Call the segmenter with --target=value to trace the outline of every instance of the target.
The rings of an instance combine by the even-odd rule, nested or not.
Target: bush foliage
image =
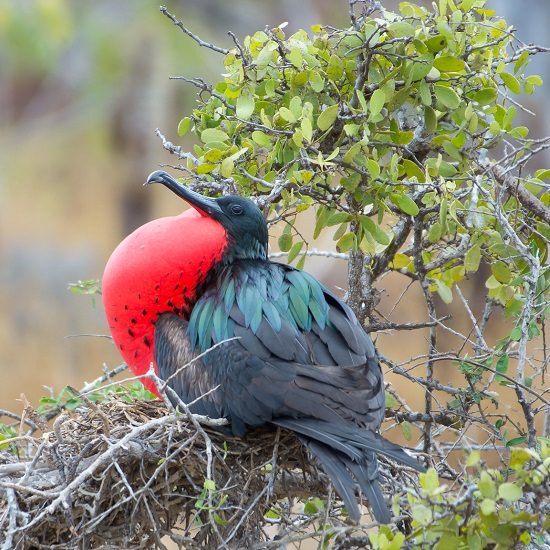
[[[475,326],[472,339],[464,337],[466,351],[445,355],[438,351],[435,328],[431,328],[426,377],[418,377],[428,392],[441,388],[433,378],[433,365],[439,360],[452,358],[465,383],[438,405],[438,412],[464,431],[472,421],[486,425],[490,441],[468,454],[468,444],[456,444],[465,451],[460,460],[468,470],[452,488],[441,485],[434,469],[421,477],[419,494],[409,494],[405,511],[396,503],[394,512],[412,516],[409,532],[386,528],[368,536],[373,547],[385,549],[427,544],[455,548],[509,547],[516,543],[542,542],[549,522],[539,504],[548,492],[549,461],[548,439],[537,434],[536,423],[544,421],[547,436],[548,401],[543,397],[545,362],[531,350],[540,343],[547,308],[549,273],[546,263],[550,233],[548,169],[529,174],[528,160],[548,146],[548,140],[529,139],[529,128],[520,124],[520,95],[534,93],[543,80],[528,71],[529,57],[543,48],[522,43],[511,28],[480,0],[441,0],[430,10],[405,0],[395,14],[372,2],[350,2],[351,27],[343,29],[320,25],[286,36],[283,25],[248,36],[225,53],[223,79],[213,85],[180,76],[200,89],[198,106],[178,124],[179,137],[191,132],[196,140],[191,153],[164,140],[164,146],[182,158],[183,182],[215,193],[231,191],[254,197],[274,221],[286,220],[278,242],[288,261],[303,267],[311,244],[294,227],[294,220],[310,209],[315,211],[314,239],[330,233],[338,252],[349,254],[349,300],[359,317],[376,330],[377,280],[391,270],[422,286],[430,320],[436,319],[436,293],[445,305],[457,300],[457,285],[469,278],[486,289],[482,319],[476,320],[467,301],[464,305]],[[524,423],[511,423],[505,412],[472,420],[472,409],[492,409],[505,385],[514,389]],[[507,336],[493,343],[485,335],[486,322],[500,308],[513,325]],[[499,468],[489,469],[484,461],[489,449],[502,448]],[[426,452],[438,447],[431,440],[432,424],[422,427]],[[391,410],[403,411],[403,400],[387,396]],[[405,436],[412,437],[409,421],[400,423]],[[435,414],[428,397],[425,414]]]

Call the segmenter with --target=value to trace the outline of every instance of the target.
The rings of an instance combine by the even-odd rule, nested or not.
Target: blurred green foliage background
[[[176,127],[195,102],[195,89],[179,81],[169,81],[170,74],[213,79],[223,71],[222,57],[196,45],[159,12],[157,2],[142,0],[71,2],[67,0],[1,0],[0,7],[0,367],[3,376],[0,388],[0,408],[17,410],[21,392],[33,403],[45,392],[43,385],[52,386],[57,394],[66,383],[77,387],[99,375],[104,362],[113,367],[120,360],[109,339],[95,336],[108,333],[99,301],[69,293],[67,285],[80,279],[100,278],[107,257],[124,235],[151,218],[178,212],[182,208],[170,195],[142,189],[141,183],[159,164],[173,162],[154,133],[156,126],[179,145],[190,146],[185,140],[177,140]],[[228,29],[240,36],[289,20],[289,33],[316,23],[343,25],[347,19],[348,3],[344,0],[271,1],[267,0],[172,0],[165,5],[205,40],[231,48]],[[514,25],[525,42],[545,43],[550,4],[545,0],[530,0],[529,5],[513,0],[494,0],[493,6]],[[308,268],[331,284],[344,285],[345,265],[335,262],[328,269],[312,263]],[[525,121],[534,136],[550,134],[543,105],[526,104],[540,116]],[[533,70],[544,76],[549,74],[547,57],[534,64]],[[389,10],[398,2],[383,1]],[[413,354],[405,344],[401,353]],[[544,90],[536,96],[540,102],[545,96]]]

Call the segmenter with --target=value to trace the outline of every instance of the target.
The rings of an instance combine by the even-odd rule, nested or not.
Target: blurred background
[[[189,112],[195,101],[195,88],[178,81],[169,81],[170,74],[217,80],[223,71],[222,56],[198,46],[159,12],[158,2],[150,0],[75,2],[68,0],[0,0],[0,372],[0,408],[19,411],[22,392],[33,404],[48,391],[42,386],[50,386],[57,394],[67,383],[77,388],[100,375],[103,364],[113,367],[121,362],[107,335],[100,299],[70,293],[67,284],[100,277],[107,257],[121,239],[138,226],[155,217],[178,213],[182,207],[170,194],[140,186],[148,174],[162,163],[175,163],[153,132],[158,127],[173,142],[190,148],[192,138],[178,139],[176,130],[179,120]],[[288,33],[315,23],[347,26],[348,3],[344,0],[169,0],[166,7],[205,40],[230,48],[229,29],[239,37],[288,20]],[[515,27],[521,40],[549,46],[547,31],[550,9],[549,0],[492,0],[493,7]],[[398,360],[426,351],[426,335],[418,331],[399,334],[399,346],[388,336],[378,339],[382,352]],[[548,84],[534,97],[525,98],[525,105],[538,114],[526,120],[533,137],[549,135]],[[332,286],[346,286],[345,264],[339,260],[307,262],[306,268]],[[424,309],[415,310],[414,294],[393,311],[392,321],[417,321],[425,319]],[[549,81],[550,58],[540,55],[530,69]],[[402,292],[389,281],[383,298],[389,310]],[[385,8],[394,9],[397,2],[384,0]],[[315,242],[316,248],[328,248],[332,244]]]

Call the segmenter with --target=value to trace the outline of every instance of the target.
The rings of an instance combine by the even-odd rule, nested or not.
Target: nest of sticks
[[[88,402],[73,412],[61,411],[52,424],[41,426],[40,434],[26,434],[4,441],[0,456],[0,531],[3,535],[3,548],[136,548],[165,548],[169,538],[182,548],[280,547],[284,538],[309,536],[322,522],[340,525],[344,534],[355,528],[349,524],[330,488],[326,477],[311,460],[293,433],[266,428],[251,431],[245,439],[232,438],[219,430],[224,421],[178,413],[160,401],[125,401],[121,399],[110,399],[98,404]],[[318,513],[304,513],[303,502],[313,497],[328,498],[329,505]],[[28,405],[23,418],[40,426],[40,418]]]

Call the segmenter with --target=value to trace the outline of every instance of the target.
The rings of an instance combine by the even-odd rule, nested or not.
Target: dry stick
[[[193,33],[186,27],[184,26],[182,22],[169,12],[165,6],[161,6],[160,11],[165,15],[179,28],[188,36],[194,40],[200,46],[204,47],[221,54],[227,55],[230,50],[216,46],[210,43],[204,41],[199,37]]]
[[[430,389],[445,392],[451,395],[459,396],[463,394],[464,390],[447,385],[442,384],[436,380],[427,380],[423,378],[412,375],[406,370],[399,366],[383,355],[379,353],[378,356],[381,361],[389,367],[391,371],[404,377],[411,381]],[[459,359],[454,356],[447,356],[443,359],[447,360],[449,359],[456,360]]]
[[[443,357],[433,358],[436,360],[460,360],[464,362],[483,369],[488,371],[496,375],[500,376],[504,378],[510,382],[515,386],[528,393],[529,393],[542,402],[547,406],[550,407],[550,401],[546,400],[542,395],[510,376],[502,372],[499,372],[489,367],[484,364],[467,358],[452,357]]]
[[[17,498],[15,492],[13,488],[6,488],[7,506],[8,507],[9,521],[8,528],[6,534],[6,538],[2,547],[2,550],[10,550],[14,547],[13,543],[13,539],[17,526],[17,517],[19,510],[17,503]]]
[[[298,256],[319,257],[324,257],[345,260],[347,261],[349,259],[349,255],[345,253],[340,253],[332,251],[322,251],[312,248],[312,249],[298,253]],[[288,253],[286,252],[274,252],[269,254],[269,258],[276,258],[287,257]]]
[[[24,527],[27,529],[41,521],[46,514],[52,515],[59,505],[65,506],[72,491],[74,491],[87,480],[86,479],[94,474],[96,470],[106,463],[112,460],[115,454],[119,451],[124,451],[132,440],[144,433],[171,423],[178,419],[177,414],[174,414],[151,420],[146,423],[134,428],[118,441],[111,446],[108,450],[101,454],[69,484],[62,491],[41,491],[39,495],[51,498],[52,496],[56,497],[48,506],[29,523]],[[221,423],[216,419],[212,419],[199,415],[192,415],[192,421],[199,422],[204,425],[213,426],[219,426]],[[12,484],[2,484],[9,487]],[[26,486],[24,490],[30,490]]]
[[[198,159],[193,155],[191,153],[185,152],[181,146],[177,146],[170,142],[166,138],[161,132],[159,128],[155,129],[155,134],[161,139],[163,148],[176,156],[180,159],[190,159],[194,164],[198,164]]]
[[[205,443],[205,447],[207,458],[207,479],[214,480],[212,468],[213,464],[212,441],[206,433],[191,411],[188,404],[184,403],[180,397],[170,386],[166,385],[167,380],[162,388],[163,396],[169,397],[175,400],[182,409],[197,431],[202,437]],[[221,547],[226,548],[227,546],[219,530],[212,511],[213,507],[212,496],[212,492],[208,490],[208,513],[210,524],[220,543]],[[153,379],[160,389],[163,382],[155,373],[152,364],[148,376]],[[218,426],[227,424],[226,418],[217,419]],[[211,351],[212,348],[192,360],[191,363]],[[217,389],[217,386],[208,391],[208,394]],[[213,347],[223,344],[228,340],[217,344]],[[238,337],[229,339],[229,340],[238,339]],[[196,401],[204,396],[200,396]]]
[[[366,332],[378,332],[390,330],[415,330],[432,327],[442,323],[444,321],[450,319],[451,315],[448,315],[436,320],[424,322],[414,323],[410,322],[408,323],[378,322],[372,323],[365,327]]]
[[[181,80],[185,82],[193,85],[202,91],[207,93],[221,101],[227,109],[231,111],[235,111],[236,109],[234,105],[230,104],[224,96],[215,92],[213,88],[202,79],[200,78],[191,78],[183,76],[170,76],[169,79],[172,80]],[[198,96],[202,99],[200,92]]]
[[[34,422],[30,420],[25,417],[4,409],[0,409],[0,417],[4,416],[18,421],[20,423],[25,423],[30,427],[32,431],[34,431],[39,428]]]
[[[437,317],[432,295],[429,289],[426,277],[426,268],[423,263],[421,254],[422,246],[423,218],[419,217],[414,220],[413,235],[413,260],[419,279],[426,303],[428,316],[429,319],[436,319]],[[433,357],[436,352],[436,328],[433,326],[429,328],[429,341],[428,360],[426,364],[426,382],[433,382]],[[425,423],[423,431],[424,441],[423,450],[426,454],[430,453],[432,442],[431,434],[432,428],[432,423]],[[432,411],[433,397],[430,389],[426,387],[425,394],[425,414],[431,417]]]
[[[106,370],[103,375],[97,378],[91,382],[86,384],[79,390],[78,394],[85,394],[97,388],[101,384],[106,381],[116,376],[120,373],[128,369],[127,364],[123,363],[115,367],[111,370]]]

